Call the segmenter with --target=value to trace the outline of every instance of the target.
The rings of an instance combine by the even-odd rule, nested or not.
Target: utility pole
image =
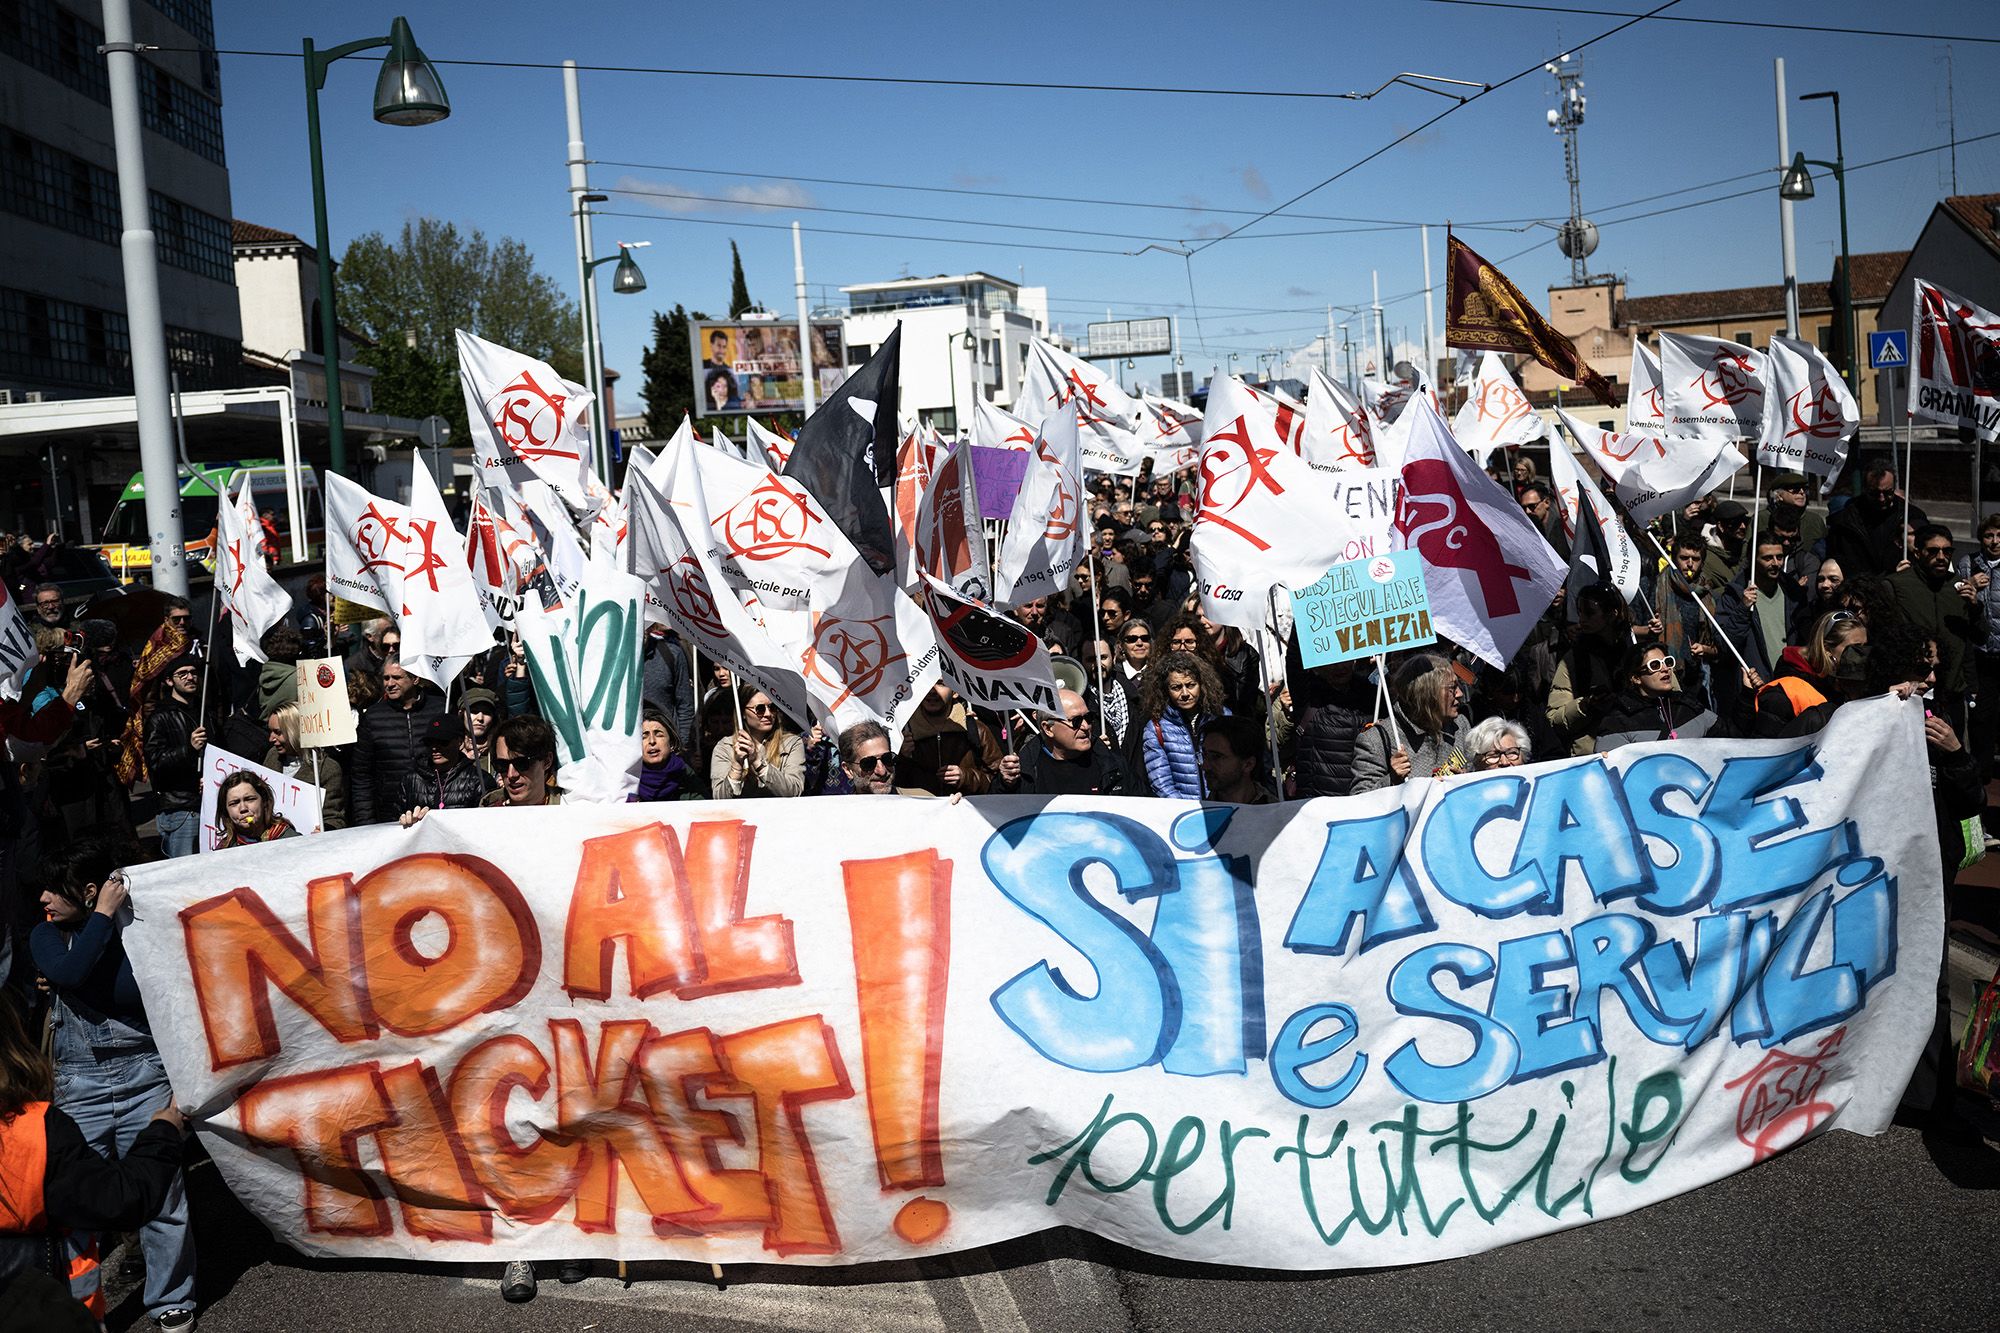
[[[1427,383],[1434,382],[1438,376],[1434,350],[1436,337],[1434,318],[1431,265],[1428,244],[1428,224],[1420,228],[1423,259],[1424,303],[1425,311],[1424,378]]]
[[[1799,336],[1799,305],[1797,285],[1794,216],[1794,204],[1781,190],[1779,194],[1784,303],[1787,337],[1796,340]],[[1778,159],[1781,165],[1788,166],[1791,161],[1788,131],[1788,116],[1785,61],[1780,57],[1774,60],[1777,120]]]
[[[813,350],[805,268],[803,263],[800,224],[795,220],[791,227],[795,264],[795,286],[802,382],[802,416],[810,416],[816,408],[816,371],[812,355]]]
[[[151,205],[144,158],[136,47],[133,41],[129,0],[104,0],[102,10],[122,225],[120,243],[126,298],[128,332],[151,558],[151,583],[157,590],[185,598],[188,588],[177,459],[162,308],[159,290],[156,239],[151,227]],[[322,250],[321,264],[331,262]]]

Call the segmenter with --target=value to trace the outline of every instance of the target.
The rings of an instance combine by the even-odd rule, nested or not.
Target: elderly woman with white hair
[[[1466,736],[1465,747],[1471,771],[1483,771],[1518,766],[1532,760],[1532,742],[1525,726],[1519,722],[1499,717],[1489,717],[1474,725]]]

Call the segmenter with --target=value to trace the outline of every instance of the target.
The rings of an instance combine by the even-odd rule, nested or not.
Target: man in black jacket
[[[1118,755],[1094,737],[1093,710],[1080,693],[1061,689],[1058,696],[1065,717],[1040,721],[1040,739],[1020,753],[1003,755],[998,766],[999,780],[994,790],[1004,793],[1063,795],[1120,795],[1126,793],[1126,769]]]
[[[406,671],[399,660],[389,659],[382,672],[383,697],[363,713],[359,721],[353,762],[350,772],[350,823],[355,826],[394,820],[405,811],[398,807],[405,779],[414,772],[431,722],[445,715],[442,698],[426,688],[422,680]]]
[[[432,720],[423,738],[423,764],[404,779],[400,804],[403,823],[407,826],[430,810],[477,808],[494,783],[466,753],[464,725],[453,715]]]
[[[201,686],[201,663],[191,656],[175,662],[166,677],[168,692],[145,723],[143,746],[149,782],[159,802],[156,823],[162,854],[167,857],[188,856],[197,850],[201,785],[200,758],[208,737],[197,710]]]

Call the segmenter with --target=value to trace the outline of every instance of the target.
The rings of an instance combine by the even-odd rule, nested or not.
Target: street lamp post
[[[1836,179],[1841,239],[1840,291],[1844,353],[1843,371],[1851,392],[1859,393],[1855,319],[1852,292],[1844,161],[1838,91],[1824,91],[1801,95],[1800,100],[1828,100],[1832,101],[1836,142],[1836,156],[1833,162],[1806,158],[1802,152],[1796,154],[1781,178],[1780,192],[1782,198],[1793,201],[1812,199],[1815,192],[1808,166],[1819,166],[1831,171]]]
[[[580,275],[580,310],[584,331],[584,370],[587,388],[592,393],[592,466],[608,485],[611,479],[609,433],[612,424],[607,415],[607,393],[594,272],[604,264],[617,262],[612,284],[614,294],[635,294],[647,288],[646,278],[629,251],[652,242],[619,242],[617,254],[594,258],[589,254],[588,203],[604,201],[606,195],[585,193],[577,197]]]
[[[358,40],[320,51],[309,37],[303,43],[309,149],[318,267],[329,436],[330,471],[345,473],[344,421],[339,383],[339,348],[320,131],[318,96],[331,65],[340,58],[366,50],[387,47],[374,94],[373,116],[380,123],[413,127],[435,123],[450,115],[449,99],[433,66],[416,44],[406,19],[397,16],[387,36]]]
[[[952,353],[955,347],[961,347],[968,351],[968,398],[976,398],[976,386],[970,354],[976,350],[977,342],[974,332],[969,327],[961,334],[947,333],[947,377],[951,395],[954,437],[961,433],[956,394],[956,371],[955,358]]]

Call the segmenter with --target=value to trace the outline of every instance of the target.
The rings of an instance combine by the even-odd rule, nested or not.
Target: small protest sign
[[[299,714],[299,747],[304,749],[340,746],[354,743],[357,737],[357,718],[348,696],[342,659],[335,657],[301,659],[296,665],[297,703]]]
[[[981,519],[1005,520],[1010,517],[1032,453],[1023,449],[974,446],[970,449]]]
[[[1294,633],[1298,635],[1302,660],[1308,668],[1428,644],[1434,641],[1421,559],[1415,551],[1396,551],[1334,565],[1318,582],[1292,593]]]
[[[221,845],[226,817],[219,807],[219,792],[224,781],[239,770],[254,773],[270,786],[273,797],[273,813],[287,819],[302,835],[320,831],[324,789],[304,780],[305,769],[296,777],[289,777],[211,744],[201,751],[202,784],[198,851],[215,850]]]
[[[635,576],[594,564],[587,567],[575,602],[553,613],[526,606],[516,616],[538,702],[556,735],[559,785],[570,800],[619,804],[637,788],[641,760],[639,743],[644,643],[644,585]]]

